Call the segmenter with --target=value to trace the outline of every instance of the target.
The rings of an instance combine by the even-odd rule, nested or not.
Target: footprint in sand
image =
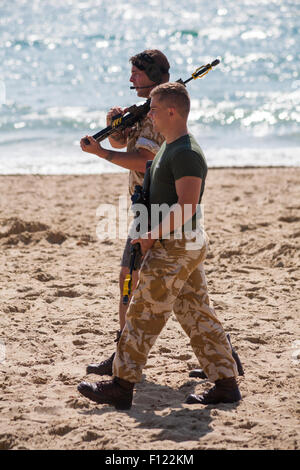
[[[67,239],[67,235],[62,232],[55,232],[51,231],[49,232],[48,233],[46,239],[50,244],[61,244]]]
[[[2,433],[4,434],[0,434],[0,450],[7,450],[12,449],[12,448],[14,444],[14,437],[12,434],[8,433]]]
[[[289,215],[291,216],[282,216],[278,218],[279,221],[287,223],[291,223],[298,222],[300,221],[300,217]]]
[[[47,273],[41,271],[41,269],[37,270],[33,277],[35,279],[40,281],[41,282],[47,282],[51,280],[52,280],[56,279],[51,275]]]
[[[63,437],[64,436],[75,429],[77,428],[67,425],[60,425],[58,426],[53,427],[47,432],[51,435],[59,436]]]
[[[80,297],[82,294],[78,291],[70,289],[67,289],[65,290],[60,289],[56,291],[55,296],[58,297],[66,297],[71,298]]]

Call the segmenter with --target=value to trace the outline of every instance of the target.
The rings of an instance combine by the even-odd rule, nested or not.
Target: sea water
[[[148,48],[158,48],[166,54],[171,65],[171,80],[186,79],[200,66],[218,58],[221,63],[201,79],[192,81],[187,85],[191,98],[190,129],[202,147],[210,167],[300,165],[299,123],[300,119],[299,38],[299,0],[129,0],[19,0],[0,0],[0,173],[78,174],[120,171],[119,167],[80,150],[79,142],[81,137],[93,134],[106,126],[106,114],[111,106],[125,106],[142,102],[129,87],[130,66],[129,57]],[[103,145],[111,148],[106,140]]]

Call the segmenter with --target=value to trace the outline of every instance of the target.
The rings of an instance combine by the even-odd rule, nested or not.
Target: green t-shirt
[[[200,177],[202,181],[199,203],[200,204],[205,185],[205,180],[207,173],[207,166],[205,158],[199,145],[190,133],[169,144],[164,142],[154,159],[151,166],[150,179],[150,204],[167,204],[169,207],[178,202],[178,197],[176,192],[175,181],[186,176],[191,176]]]

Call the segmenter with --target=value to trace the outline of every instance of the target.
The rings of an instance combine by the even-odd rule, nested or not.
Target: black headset
[[[142,54],[139,54],[133,65],[134,65],[140,69],[140,70],[144,70],[149,79],[154,82],[159,84],[162,80],[162,76],[165,71],[156,64],[154,60],[149,54],[145,53],[140,53]]]

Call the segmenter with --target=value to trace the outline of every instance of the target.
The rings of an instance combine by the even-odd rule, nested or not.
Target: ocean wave
[[[32,158],[32,143],[46,138],[50,149],[52,139],[57,139],[66,150],[87,133],[94,133],[106,126],[105,115],[111,106],[128,106],[137,101],[135,92],[129,91],[130,57],[137,52],[149,47],[164,50],[171,64],[171,80],[187,79],[196,68],[217,58],[222,62],[207,76],[188,85],[192,106],[189,124],[200,138],[210,145],[212,139],[218,142],[220,149],[230,139],[243,148],[264,146],[266,148],[299,147],[300,85],[298,66],[299,47],[298,34],[300,23],[298,2],[294,0],[246,0],[239,2],[232,0],[201,2],[197,0],[165,0],[140,0],[138,9],[136,0],[117,0],[113,3],[93,0],[59,2],[59,0],[15,0],[13,9],[9,0],[2,0],[0,22],[0,141],[2,153],[10,152],[14,147],[14,142],[22,142],[27,158]]]

